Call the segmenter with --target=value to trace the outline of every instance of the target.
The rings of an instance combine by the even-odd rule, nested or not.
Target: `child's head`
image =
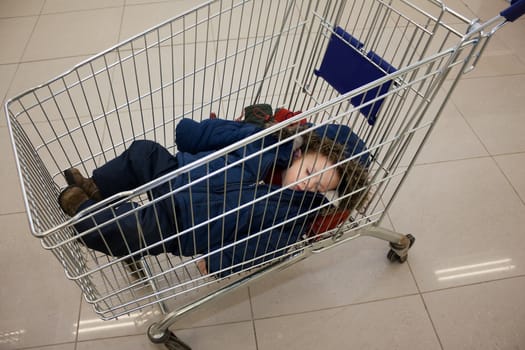
[[[283,173],[282,186],[288,186],[292,185],[294,189],[299,190],[316,191],[324,193],[333,190],[337,191],[340,198],[339,209],[359,209],[364,205],[369,183],[368,172],[366,168],[356,160],[347,160],[349,152],[343,144],[334,141],[327,137],[321,137],[318,132],[313,131],[302,136],[304,141],[301,147],[295,154],[288,169]],[[362,190],[350,196],[345,196],[357,190]],[[312,174],[318,174],[307,179]]]

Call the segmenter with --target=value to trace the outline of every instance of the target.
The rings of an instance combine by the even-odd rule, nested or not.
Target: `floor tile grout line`
[[[523,205],[525,205],[525,198],[523,198],[517,189],[514,185],[511,180],[505,172],[496,159],[496,157],[492,157],[494,163],[507,182]]]
[[[251,291],[250,287],[248,285],[247,289],[249,301],[250,309],[251,320],[254,338],[255,344],[255,349],[258,350],[259,348],[259,344],[257,335],[257,331],[255,323],[255,316],[253,306],[253,302],[252,298]]]
[[[58,346],[65,345],[75,345],[75,348],[73,349],[76,349],[76,346],[74,342],[60,342],[56,343],[46,344],[41,344],[32,346],[19,348],[14,348],[17,350],[39,350],[43,348],[44,347]]]
[[[425,303],[424,295],[420,293],[419,296],[422,303],[424,307],[425,311],[426,314],[436,337],[438,342],[441,349],[444,350],[444,347],[439,333],[436,326],[426,302]]]
[[[5,93],[4,96],[0,96],[1,102],[2,100],[1,111],[3,115],[4,113],[3,120],[6,124],[5,127],[7,127],[7,116],[5,116],[4,109],[4,104],[7,102],[10,91],[10,89],[16,77],[16,72],[17,74],[20,64],[21,63],[13,63],[8,65],[14,65],[16,66],[13,73],[11,78],[7,84],[7,88]],[[0,128],[4,126],[0,124]],[[0,67],[2,66],[0,63]]]
[[[16,62],[8,62],[0,63],[0,66],[5,65],[12,65],[19,64],[17,65],[26,64],[37,63],[67,59],[78,58],[80,64],[80,60],[87,60],[87,58],[98,55],[101,52],[99,51],[95,52],[80,53],[76,54],[51,57],[47,57],[31,59],[25,59],[27,60],[21,59]]]
[[[428,162],[418,163],[414,164],[414,168],[418,167],[434,165],[442,164],[459,162],[472,160],[485,159],[493,159],[496,157],[511,155],[514,155],[525,154],[525,151],[517,151],[515,152],[509,152],[498,154],[492,154],[482,155],[467,157],[459,158],[455,159],[443,160]]]
[[[258,317],[255,318],[256,321],[276,319],[282,317],[288,317],[307,314],[325,311],[335,310],[340,309],[363,305],[371,304],[384,301],[393,300],[414,296],[418,296],[420,293],[414,292],[415,293],[410,293],[389,297],[380,298],[358,302],[327,307],[316,309],[307,310],[295,312],[286,313],[277,315]]]
[[[75,333],[75,343],[74,350],[76,350],[78,346],[79,337],[80,331],[80,326],[82,311],[82,303],[84,294],[81,290],[80,292],[80,296],[77,320],[77,323]]]
[[[57,15],[75,13],[85,12],[102,10],[120,8],[124,7],[126,5],[115,5],[111,6],[106,6],[90,8],[80,9],[75,9],[63,11],[59,11],[43,12],[42,15],[44,16],[53,15]]]
[[[15,79],[20,68],[21,61],[22,61],[28,46],[34,34],[38,24],[42,12],[45,4],[45,0],[42,4],[38,14],[30,16],[25,17],[36,17],[35,23],[33,25],[31,32],[26,41],[23,49],[21,53],[16,62],[10,63],[4,63],[7,64],[12,64],[17,66],[14,71],[11,79],[7,87],[6,92],[4,96],[2,96],[2,112],[4,107],[3,105],[6,101],[12,85]]]
[[[127,4],[128,0],[125,0],[125,6],[134,7],[146,5],[157,4],[163,3],[167,3],[171,1],[172,0],[160,0],[148,2],[132,3]]]
[[[418,282],[414,272],[410,264],[410,258],[406,262],[408,268],[413,281],[415,285],[417,290],[417,294],[421,301],[425,310],[426,315],[431,325],[432,329],[441,349],[444,350],[440,335],[439,334],[427,305],[425,301]],[[396,228],[395,224],[393,220],[390,216],[389,212],[387,212],[386,215],[391,224],[394,231],[398,232]],[[410,253],[410,250],[407,252]]]
[[[35,33],[43,11],[45,5],[45,1],[44,0],[41,7],[38,15],[32,17],[36,17],[36,20],[34,24],[30,34],[19,57],[17,64],[18,64],[16,70],[14,74],[16,76],[17,73],[20,66],[20,63],[23,59],[25,55],[30,42]],[[11,86],[9,86],[8,90],[8,92],[10,87],[11,89]]]
[[[508,276],[499,278],[495,278],[490,280],[480,281],[469,283],[459,285],[440,288],[435,289],[426,291],[424,291],[420,294],[424,295],[434,293],[451,290],[468,287],[475,286],[492,283],[508,280],[516,279],[525,278],[525,272],[524,274],[520,274],[512,276]]]
[[[411,274],[413,278],[415,284],[418,291],[418,294],[421,301],[425,310],[425,312],[431,325],[433,331],[435,335],[441,349],[442,350],[444,350],[444,347],[441,338],[434,321],[432,317],[431,313],[426,302],[425,303],[424,295],[421,290],[421,289],[410,264],[410,261],[407,261],[408,267]]]
[[[26,214],[26,211],[24,210],[20,211],[10,212],[0,213],[0,217],[14,215]]]
[[[462,81],[469,81],[487,79],[504,78],[508,78],[525,76],[525,72],[513,72],[515,73],[496,74],[490,75],[492,74],[473,76],[468,76],[468,73],[464,74],[460,76],[459,83],[461,84]],[[520,57],[516,54],[511,54],[513,55],[519,58]],[[452,80],[446,80],[444,82],[450,81],[449,82]],[[510,54],[508,55],[504,55],[506,56],[510,56]],[[476,70],[474,67],[474,71]]]
[[[45,16],[50,15],[56,15],[73,13],[84,12],[94,11],[108,9],[117,8],[127,6],[125,5],[112,5],[96,7],[91,8],[73,9],[61,11],[59,10],[56,11],[44,12],[45,4],[45,0],[39,12],[40,13],[8,16],[0,16],[0,20],[7,19],[16,19],[23,18],[36,17],[41,15]],[[129,6],[135,6],[141,4],[136,4],[134,5],[126,5]],[[161,2],[168,2],[167,0],[165,1],[158,1]]]
[[[506,181],[522,204],[525,205],[525,199],[521,195],[505,172],[500,165],[496,159],[498,157],[507,155],[520,154],[525,153],[525,152],[508,152],[501,154],[495,154],[491,153],[487,146],[483,141],[480,135],[477,133],[472,125],[465,116],[461,110],[452,99],[451,103],[463,119],[471,131],[475,136],[482,146],[488,155],[486,158],[490,158],[495,166],[496,166]],[[522,75],[525,77],[525,74]]]

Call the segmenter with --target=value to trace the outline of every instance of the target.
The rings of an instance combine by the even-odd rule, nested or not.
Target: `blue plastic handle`
[[[512,22],[522,16],[525,12],[525,0],[514,0],[512,1],[511,2],[511,6],[501,12],[500,15],[506,18],[506,20]]]

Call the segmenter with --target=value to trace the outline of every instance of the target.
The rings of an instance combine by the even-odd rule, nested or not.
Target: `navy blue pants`
[[[82,237],[83,243],[90,248],[114,256],[122,256],[130,254],[160,241],[176,233],[177,229],[175,225],[176,210],[173,206],[170,198],[148,206],[140,206],[136,203],[130,202],[124,203],[117,206],[111,206],[94,215],[88,217],[75,225],[79,234],[95,227],[96,229]],[[92,177],[103,197],[107,198],[117,193],[133,189],[176,169],[177,165],[176,157],[159,144],[151,141],[140,140],[132,143],[130,147],[119,156],[93,171]],[[144,254],[156,255],[165,252],[177,253],[176,243],[173,241],[150,248]],[[152,190],[149,194],[151,199],[168,192],[170,185],[166,184]],[[79,211],[94,204],[94,200],[88,200],[81,205]],[[129,212],[137,207],[141,208],[134,212]],[[107,222],[117,217],[115,222]]]

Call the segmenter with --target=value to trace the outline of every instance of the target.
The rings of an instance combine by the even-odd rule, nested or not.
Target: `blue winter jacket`
[[[291,142],[285,143],[254,157],[250,158],[254,153],[277,143],[277,138],[271,135],[230,152],[226,156],[211,161],[173,180],[173,184],[178,188],[189,183],[192,185],[174,195],[179,223],[179,231],[190,230],[187,234],[182,235],[178,243],[179,253],[183,255],[210,254],[207,260],[209,271],[226,275],[283,254],[285,247],[297,241],[308,225],[315,212],[309,214],[305,213],[321,205],[325,199],[321,194],[286,189],[275,194],[269,195],[273,191],[281,188],[260,183],[275,166],[282,169],[288,167],[293,151]],[[184,118],[178,124],[176,129],[177,159],[179,168],[233,143],[261,131],[258,127],[248,124],[217,119],[212,119],[199,122]],[[240,160],[243,161],[225,172],[221,172],[204,181],[197,181],[207,174]],[[263,196],[268,196],[264,199],[243,207],[243,205]],[[224,213],[230,212],[227,216],[221,217]]]
[[[152,205],[139,206],[136,202],[125,202],[97,211],[94,215],[85,216],[75,223],[75,227],[82,236],[82,242],[89,247],[112,256],[124,256],[141,250],[147,254],[159,254],[167,251],[178,255],[191,256],[203,254],[207,257],[208,271],[224,276],[271,259],[285,253],[287,247],[297,241],[308,229],[318,207],[326,201],[323,195],[311,192],[295,191],[261,183],[275,169],[281,170],[288,167],[293,153],[292,141],[279,145],[277,137],[270,135],[233,150],[224,156],[211,160],[153,188],[148,194],[153,201]],[[184,118],[178,124],[176,130],[177,155],[173,155],[162,146],[152,141],[136,140],[119,156],[93,171],[92,176],[105,198],[129,190],[198,161],[214,152],[257,133],[262,129],[251,124],[215,119],[197,122]],[[322,128],[317,131],[346,145],[349,155],[365,150],[364,143],[345,126],[332,124]],[[88,199],[78,210],[83,210],[96,203]],[[359,160],[367,164],[369,155],[365,154]],[[225,171],[226,165],[235,165]]]

